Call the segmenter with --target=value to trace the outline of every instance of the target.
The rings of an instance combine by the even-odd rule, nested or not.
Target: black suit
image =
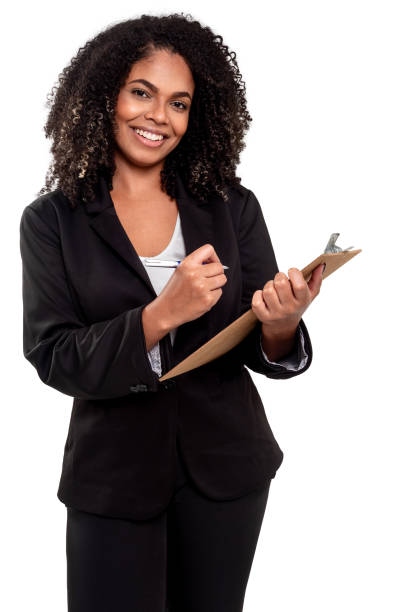
[[[157,297],[145,269],[119,221],[105,179],[100,179],[97,200],[73,210],[60,189],[35,199],[21,214],[20,243],[23,268],[24,354],[46,384],[74,398],[57,496],[64,504],[87,511],[125,518],[142,519],[155,516],[165,507],[171,495],[175,473],[176,432],[192,478],[203,494],[220,501],[242,496],[273,478],[284,457],[271,431],[260,396],[245,366],[272,379],[287,378],[303,373],[311,364],[312,349],[305,323],[300,321],[309,360],[298,372],[267,363],[260,348],[261,321],[237,347],[212,362],[168,381],[160,382],[148,359],[141,318],[143,307]],[[260,205],[253,192],[243,187],[229,188],[230,202],[214,197],[204,204],[193,198],[178,176],[177,201],[187,255],[207,242],[213,245],[222,263],[229,267],[221,298],[208,313],[179,327],[172,347],[169,333],[160,342],[163,374],[251,307],[252,293],[274,277],[278,268]],[[300,335],[298,327],[295,351],[300,355]]]

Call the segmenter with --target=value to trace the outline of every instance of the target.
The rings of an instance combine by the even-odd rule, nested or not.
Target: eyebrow
[[[158,93],[158,88],[154,85],[148,81],[144,79],[137,79],[129,82],[128,85],[132,83],[141,83],[152,90],[154,93]],[[187,97],[191,100],[192,100],[191,96],[188,92],[184,91],[179,91],[177,92],[173,92],[172,97]]]

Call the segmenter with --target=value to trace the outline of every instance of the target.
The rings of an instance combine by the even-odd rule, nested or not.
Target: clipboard
[[[233,348],[243,340],[252,330],[255,326],[258,320],[251,308],[239,317],[196,350],[159,378],[160,382],[187,372],[199,367],[221,356]],[[331,236],[323,253],[317,257],[304,268],[301,271],[306,282],[310,280],[313,270],[319,265],[325,262],[326,266],[323,275],[323,279],[325,279],[355,256],[363,250],[350,247],[346,249],[342,249],[335,244],[339,234],[334,232]]]

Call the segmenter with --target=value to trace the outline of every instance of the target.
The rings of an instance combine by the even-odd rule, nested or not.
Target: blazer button
[[[130,391],[133,392],[137,393],[138,392],[144,392],[148,391],[148,386],[145,384],[138,384],[130,386]]]
[[[176,382],[175,380],[170,378],[162,382],[163,387],[166,389],[170,389],[175,387],[176,386]]]

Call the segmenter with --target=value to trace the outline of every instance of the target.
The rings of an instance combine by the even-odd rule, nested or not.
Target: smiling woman
[[[24,208],[20,225],[20,245],[23,265],[24,353],[44,383],[74,399],[57,495],[67,508],[66,554],[67,558],[68,612],[183,612],[241,612],[271,483],[284,457],[267,420],[261,399],[246,367],[271,379],[287,379],[308,370],[313,352],[302,314],[317,294],[322,278],[315,272],[308,285],[294,268],[288,277],[280,272],[258,198],[235,174],[250,118],[246,108],[245,88],[233,53],[211,29],[179,14],[158,17],[146,15],[114,25],[86,43],[59,76],[59,85],[52,93],[45,134],[53,139],[53,160],[45,183],[36,200]],[[170,380],[161,376],[251,307],[260,320],[242,342],[219,358]],[[145,258],[177,259],[178,266],[151,266]]]
[[[244,147],[244,136],[252,119],[247,109],[244,84],[233,52],[224,44],[222,38],[189,16],[175,14],[165,17],[144,15],[140,18],[121,22],[103,31],[86,43],[59,76],[58,85],[48,96],[49,115],[45,127],[46,136],[53,139],[51,150],[53,157],[45,182],[38,195],[50,192],[57,184],[75,207],[79,202],[90,202],[95,198],[99,177],[103,175],[111,188],[118,158],[137,155],[141,164],[156,162],[156,169],[160,169],[159,189],[173,198],[176,192],[176,172],[180,174],[191,194],[204,203],[213,193],[227,199],[227,186],[240,185],[241,179],[235,174],[240,152]],[[163,141],[147,141],[143,135],[133,138],[132,127],[166,135]],[[115,154],[117,147],[116,134],[120,143],[119,157]]]

